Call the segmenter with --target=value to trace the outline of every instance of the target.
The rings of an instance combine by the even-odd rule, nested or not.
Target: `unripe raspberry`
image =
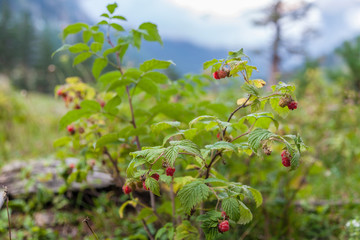
[[[171,167],[168,167],[166,170],[166,175],[169,176],[173,176],[176,169]]]
[[[126,194],[130,194],[132,191],[131,187],[127,185],[124,185],[122,188],[124,193]]]
[[[230,227],[229,228],[229,224],[227,220],[224,221],[220,222],[222,223],[219,223],[218,227],[218,231],[221,233],[228,231]]]
[[[105,102],[102,100],[97,101],[99,102],[102,108],[105,106]]]
[[[264,154],[269,155],[271,155],[272,151],[266,144],[265,146],[264,144],[263,149]]]
[[[74,134],[75,133],[75,129],[73,125],[69,125],[67,126],[67,130],[70,134]]]
[[[220,79],[223,78],[224,78],[229,76],[229,71],[219,70],[218,73],[218,75]]]
[[[149,187],[148,189],[145,183],[145,181],[142,182],[143,186],[143,189],[148,190],[149,190]]]
[[[75,164],[74,163],[70,163],[69,166],[70,169],[74,169],[75,168]]]
[[[286,106],[288,106],[288,105],[292,100],[291,96],[285,95],[287,96],[285,96],[281,98],[280,98],[279,102],[279,106],[283,108]]]
[[[159,174],[155,173],[151,175],[151,177],[158,181],[160,177]]]
[[[298,109],[297,108],[297,102],[296,101],[292,101],[287,105],[290,110]]]
[[[74,109],[81,109],[81,106],[78,104],[77,103],[74,107]]]
[[[83,127],[79,127],[78,130],[79,133],[81,134],[85,132],[85,129]]]
[[[214,72],[213,75],[214,79],[218,79],[216,80],[220,79],[218,71]]]

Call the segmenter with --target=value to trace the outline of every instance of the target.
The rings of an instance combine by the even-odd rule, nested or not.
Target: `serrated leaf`
[[[176,127],[176,128],[180,126],[180,122],[176,121],[171,121],[173,122],[167,121],[163,122],[161,122],[151,125],[151,130],[156,133],[158,133],[167,129],[174,127]]]
[[[167,161],[169,165],[173,166],[175,161],[177,157],[179,152],[179,148],[176,146],[169,146],[169,147],[165,149],[164,154],[164,156]]]
[[[120,79],[122,75],[121,74],[119,71],[111,71],[109,72],[108,72],[104,74],[99,77],[98,81],[104,84],[105,85],[109,84],[110,83]]]
[[[243,202],[239,201],[238,200],[239,204],[240,214],[240,218],[237,223],[240,224],[246,224],[250,222],[253,218],[253,216],[250,210]]]
[[[227,198],[222,201],[222,207],[223,209],[229,217],[232,220],[236,222],[240,219],[240,205],[238,200],[234,198]]]
[[[154,83],[150,80],[146,78],[144,80],[143,78],[138,82],[137,86],[142,89],[142,90],[150,95],[155,96],[157,99],[159,96],[159,87]]]
[[[96,32],[92,34],[93,38],[95,42],[103,43],[104,41],[104,33],[100,32]]]
[[[249,94],[255,96],[259,96],[260,94],[260,92],[258,88],[253,85],[246,83],[242,85],[242,89]]]
[[[157,25],[149,22],[144,22],[146,23],[142,23],[139,27],[139,29],[144,30],[148,33],[143,35],[144,39],[148,41],[156,41],[160,43],[162,45],[163,43],[161,39],[161,37],[158,32]]]
[[[140,70],[144,72],[147,72],[156,69],[165,69],[167,68],[172,64],[176,65],[171,61],[170,60],[166,61],[154,59],[146,61],[140,65]]]
[[[62,129],[66,127],[66,126],[79,119],[83,117],[91,116],[90,115],[94,112],[89,112],[89,110],[83,109],[79,109],[75,110],[72,110],[66,113],[60,120],[60,128]]]
[[[212,119],[218,121],[220,121],[217,117],[208,115],[205,115],[197,117],[189,122],[189,128],[193,127],[191,126],[202,120],[207,119]]]
[[[95,78],[96,80],[100,75],[101,71],[106,67],[108,62],[107,63],[107,59],[102,58],[99,58],[95,59],[95,60],[93,64],[92,71],[93,75]]]
[[[271,137],[273,137],[278,136],[266,129],[258,128],[257,128],[251,132],[250,133],[248,139],[249,146],[256,152],[259,147],[260,147],[261,143],[261,141],[268,139]]]
[[[246,54],[245,55],[242,47],[239,51],[233,52],[232,51],[228,52],[228,59],[238,59],[240,60],[242,58],[246,58],[250,59]]]
[[[142,77],[143,78],[147,78],[156,83],[163,84],[169,83],[168,82],[168,78],[165,74],[158,72],[149,72],[145,73]]]
[[[155,195],[160,196],[160,189],[159,182],[155,179],[151,177],[147,177],[145,181],[146,187],[147,187],[151,190],[150,191],[154,193]]]
[[[209,145],[207,145],[205,147],[206,149],[217,150],[223,150],[232,151],[236,152],[237,150],[236,146],[233,144],[229,142],[224,141],[220,141],[213,144]]]
[[[115,30],[120,31],[125,31],[125,29],[120,25],[116,23],[112,23],[109,25],[115,29]]]
[[[185,140],[174,141],[170,141],[170,145],[175,146],[176,146],[180,149],[184,150],[186,152],[191,153],[202,158],[202,156],[200,150],[200,149],[196,144],[189,140],[185,139]]]
[[[197,228],[194,226],[188,221],[182,221],[182,222],[178,227],[177,225],[176,231],[175,240],[190,240],[199,239],[199,234]]]
[[[106,112],[114,115],[115,114],[118,112],[117,106],[121,103],[121,98],[117,95],[114,97],[109,101],[108,101],[104,107],[104,111]]]
[[[67,44],[65,44],[59,48],[52,53],[51,58],[53,58],[56,53],[66,50],[68,50],[71,45]]]
[[[125,21],[126,21],[128,20],[124,17],[119,15],[116,15],[111,18],[113,19],[117,19]]]
[[[192,208],[197,204],[207,199],[210,193],[209,187],[201,181],[195,181],[186,185],[178,192],[177,196],[184,209],[186,213],[189,213]]]
[[[92,34],[90,30],[84,30],[82,36],[84,44],[85,43],[89,42],[91,38]]]
[[[82,109],[94,112],[100,112],[101,110],[101,106],[98,101],[92,100],[84,100],[80,103],[81,109]]]
[[[248,189],[251,193],[256,204],[256,207],[262,206],[261,205],[263,201],[263,199],[261,193],[257,190],[253,188],[249,187]]]
[[[118,6],[117,3],[112,3],[114,4],[108,4],[107,6],[107,10],[110,11],[108,12],[112,14]]]
[[[96,53],[97,52],[101,51],[102,47],[102,43],[97,42],[93,42],[90,47],[92,51]]]
[[[82,43],[78,43],[74,45],[73,45],[68,48],[70,52],[75,53],[77,53],[85,51],[89,51],[89,46],[85,45],[87,44]]]
[[[208,61],[203,64],[203,70],[205,70],[216,63],[218,63],[218,60],[217,59],[213,59],[213,60]]]
[[[73,66],[74,66],[83,62],[88,59],[92,56],[92,53],[88,52],[84,52],[82,53],[81,53],[74,58],[73,62]]]
[[[65,28],[64,27],[63,34],[63,40],[65,40],[68,35],[73,34],[79,33],[80,31],[84,29],[88,29],[90,27],[87,24],[83,23],[76,23],[69,25]]]

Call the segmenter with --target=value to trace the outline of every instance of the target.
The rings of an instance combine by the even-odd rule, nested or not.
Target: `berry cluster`
[[[290,167],[291,165],[291,157],[290,153],[286,150],[283,150],[281,154],[282,160],[282,164],[286,167]]]
[[[169,176],[173,176],[175,172],[176,169],[171,167],[167,167],[166,171],[166,175]]]
[[[218,231],[221,233],[228,231],[230,227],[229,226],[229,222],[227,220],[220,222],[218,225]]]
[[[298,109],[297,108],[297,104],[299,104],[295,101],[293,100],[289,103],[287,104],[289,105],[287,105],[290,110]]]
[[[228,71],[223,70],[219,70],[213,73],[213,75],[214,79],[218,79],[217,80],[227,77],[228,77],[230,72]]]

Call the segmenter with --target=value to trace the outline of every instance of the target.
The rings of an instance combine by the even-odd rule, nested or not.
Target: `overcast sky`
[[[157,24],[161,35],[163,39],[183,40],[206,47],[215,48],[237,49],[241,47],[253,49],[260,49],[270,44],[272,27],[254,27],[252,21],[258,17],[260,10],[271,4],[273,0],[116,0],[119,6],[117,13],[126,17],[131,27],[136,27],[144,21],[150,21]],[[313,41],[309,50],[319,53],[329,51],[343,41],[360,34],[360,0],[312,0],[316,7],[311,12],[305,24],[317,28],[319,35],[315,41]],[[89,15],[96,19],[105,9],[106,3],[113,3],[115,0],[80,0],[81,4]],[[301,26],[292,24],[285,27],[288,39],[299,34]],[[292,3],[298,0],[285,0],[284,2]]]

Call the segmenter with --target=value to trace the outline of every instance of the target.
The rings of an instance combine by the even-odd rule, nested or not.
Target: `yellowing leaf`
[[[69,77],[67,78],[66,79],[66,83],[73,84],[81,82],[80,78],[76,77]]]
[[[244,104],[246,102],[247,98],[241,98],[237,100],[237,105],[239,105],[239,106]]]
[[[182,187],[186,184],[190,182],[196,180],[192,177],[190,176],[186,176],[184,177],[178,177],[174,178],[174,192],[176,192]]]
[[[125,202],[124,202],[119,209],[119,212],[120,218],[123,218],[124,211],[125,207],[129,204],[133,206],[134,207],[136,207],[137,203],[137,202],[133,200],[129,200]]]
[[[256,79],[254,80],[250,80],[250,83],[258,88],[261,88],[266,85],[266,82],[264,80],[260,79]]]

